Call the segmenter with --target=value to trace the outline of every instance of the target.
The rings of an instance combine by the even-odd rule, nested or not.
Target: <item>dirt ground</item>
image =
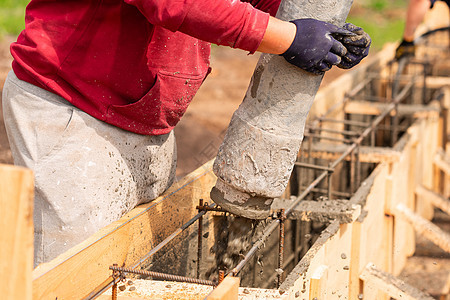
[[[244,51],[223,47],[213,46],[212,51],[211,63],[213,70],[198,92],[184,116],[175,129],[178,151],[178,159],[177,176],[181,177],[196,169],[209,160],[214,158],[220,145],[232,115],[242,101],[250,81],[255,66],[259,58],[259,54],[249,55]],[[2,88],[7,74],[11,68],[11,57],[9,53],[9,44],[16,39],[12,37],[5,37],[0,43],[0,88]],[[0,163],[12,164],[12,158],[3,121],[3,114],[0,114]],[[322,84],[325,84],[343,72],[336,68],[327,73]]]

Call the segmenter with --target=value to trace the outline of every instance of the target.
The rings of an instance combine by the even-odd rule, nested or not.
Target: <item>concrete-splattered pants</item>
[[[175,176],[176,160],[176,146],[173,132],[159,136],[145,136],[128,132],[100,121],[81,111],[62,98],[18,79],[11,71],[6,80],[3,91],[3,110],[9,140],[15,164],[27,167],[34,171],[35,179],[35,204],[34,208],[35,242],[35,265],[48,261],[87,238],[101,228],[120,218],[124,214],[139,204],[155,199],[171,185]]]

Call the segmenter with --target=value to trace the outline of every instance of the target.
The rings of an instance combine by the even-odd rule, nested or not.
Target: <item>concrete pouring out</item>
[[[236,111],[233,116],[213,167],[218,180],[211,194],[212,200],[234,214],[255,219],[263,219],[268,217],[273,199],[280,196],[286,188],[302,141],[306,120],[313,101],[323,78],[294,67],[286,62],[281,56],[262,54],[243,102]],[[316,1],[312,2],[298,1],[284,1],[280,6],[277,17],[283,20],[291,20],[309,17],[343,26],[351,7],[352,1]]]

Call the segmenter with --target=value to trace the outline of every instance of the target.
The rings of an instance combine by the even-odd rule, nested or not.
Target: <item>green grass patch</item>
[[[391,20],[383,19],[376,22],[367,18],[360,16],[350,16],[346,21],[361,27],[371,36],[372,40],[372,50],[380,50],[383,46],[385,44],[389,42],[396,42],[401,39],[405,23],[403,19]]]
[[[24,28],[25,24],[24,20],[25,12],[25,8],[29,1],[27,0],[0,0],[0,35],[6,35],[4,34],[12,35],[16,35],[20,33]]]
[[[408,1],[404,0],[360,0],[354,2],[347,21],[363,28],[372,38],[372,50],[377,51],[381,49],[383,45],[389,42],[396,42],[401,40],[404,28]]]

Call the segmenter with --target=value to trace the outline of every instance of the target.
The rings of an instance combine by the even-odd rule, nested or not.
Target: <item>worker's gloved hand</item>
[[[335,37],[347,48],[347,53],[343,56],[341,61],[337,66],[343,69],[347,69],[351,68],[360,63],[362,59],[368,55],[371,43],[371,39],[369,35],[361,28],[350,23],[346,23],[343,28],[353,33],[355,35],[339,36]]]
[[[413,57],[415,54],[415,45],[413,41],[410,42],[403,40],[402,41],[395,51],[395,59],[398,60],[408,57]]]
[[[285,53],[281,54],[288,62],[309,72],[319,75],[330,69],[334,65],[341,63],[341,56],[345,55],[347,51],[343,44],[335,39],[334,36],[339,35],[354,35],[346,30],[329,23],[313,19],[299,19],[291,21],[298,28],[294,40],[289,48]]]
[[[434,5],[437,0],[431,0],[430,3],[430,9],[434,7]],[[450,0],[444,0],[442,1],[446,2],[446,3],[450,8]]]

